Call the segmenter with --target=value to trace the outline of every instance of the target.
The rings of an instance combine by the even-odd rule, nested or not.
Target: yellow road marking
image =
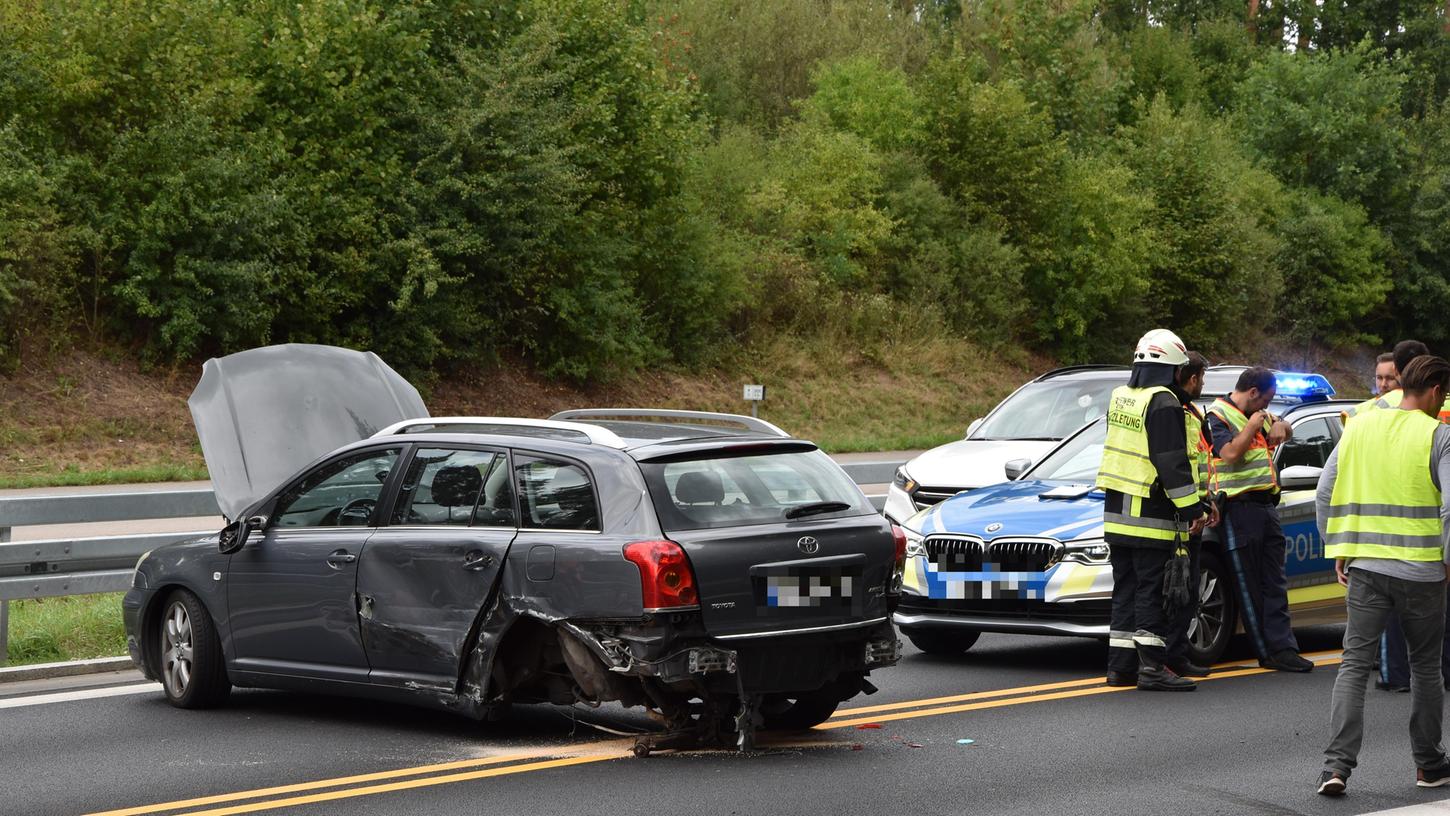
[[[1051,690],[1086,686],[1101,685],[1104,681],[1103,676],[1083,679],[1030,686],[982,691],[949,696],[838,710],[831,719],[849,717],[874,712],[887,711],[974,700],[1013,696]]]
[[[464,768],[485,766],[541,757],[547,754],[533,753],[529,754],[517,754],[442,763],[301,783],[202,797],[186,800],[93,813],[87,816],[135,816],[234,801],[382,780]]]
[[[873,712],[887,711],[936,705],[1030,694],[1042,691],[1100,685],[1105,679],[1100,676],[1083,679],[1020,687],[990,690],[940,697],[869,706],[842,709],[833,714],[831,719],[851,717]],[[1214,665],[1215,670],[1239,667],[1256,667],[1256,661],[1232,661]],[[1303,654],[1308,660],[1340,654],[1339,650]]]
[[[619,758],[619,754],[595,754],[569,758],[551,760],[471,772],[428,777],[404,781],[288,798],[271,800],[200,811],[191,811],[185,816],[224,816],[261,811],[418,788],[597,762]]]
[[[540,761],[461,773],[435,775],[401,781],[235,805],[207,810],[190,810],[183,816],[228,816],[343,799],[605,761],[620,758],[619,753],[594,753],[544,760],[545,753],[526,753],[457,761],[349,776],[93,813],[87,816],[139,816],[216,804],[391,779],[533,759]],[[980,692],[844,710],[837,715],[846,717],[815,727],[822,731],[875,722],[887,722],[1132,690],[1128,687],[1104,687],[1102,678],[1093,678]],[[1272,673],[1268,670],[1240,662],[1216,665],[1235,670],[1218,672],[1203,680],[1223,679]],[[606,741],[559,747],[552,755],[622,745],[627,741]],[[1333,665],[1342,661],[1337,650],[1304,654],[1318,665]],[[903,708],[914,708],[867,718],[859,715]],[[979,700],[964,704],[922,708],[943,702]],[[1073,689],[1049,694],[1035,693],[1055,689]]]
[[[1135,690],[1133,686],[1115,687],[1100,685],[1099,686],[1055,693],[1012,697],[1002,699],[933,708],[919,709],[873,716],[828,721],[815,727],[821,730],[842,728],[871,723],[878,723],[979,710],[1015,705]],[[1271,669],[1254,667],[1213,674],[1206,678],[1200,678],[1198,682],[1273,673]],[[1315,660],[1316,665],[1330,665],[1340,663],[1343,658],[1335,656]],[[1099,683],[1103,682],[1095,678],[1093,682]]]

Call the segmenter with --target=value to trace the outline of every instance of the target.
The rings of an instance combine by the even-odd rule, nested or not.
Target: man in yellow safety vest
[[[1242,621],[1262,667],[1283,671],[1308,672],[1314,665],[1299,655],[1298,644],[1291,627],[1285,566],[1286,544],[1277,510],[1280,492],[1273,459],[1274,449],[1291,435],[1289,424],[1272,416],[1267,410],[1278,388],[1273,371],[1255,366],[1242,372],[1232,393],[1216,400],[1209,408],[1208,424],[1212,434],[1216,488],[1227,497],[1223,535],[1238,597]]]
[[[1107,417],[1107,436],[1096,485],[1105,491],[1104,532],[1113,573],[1113,587],[1107,683],[1154,691],[1192,691],[1197,685],[1171,668],[1167,649],[1175,625],[1164,608],[1163,579],[1170,557],[1203,529],[1208,517],[1201,492],[1197,450],[1201,425],[1196,415],[1184,409],[1193,399],[1183,386],[1182,369],[1190,363],[1184,343],[1171,331],[1157,329],[1146,333],[1138,343],[1128,384],[1113,390]]]
[[[1437,787],[1450,783],[1450,761],[1441,742],[1444,692],[1440,666],[1445,628],[1447,565],[1450,561],[1445,522],[1445,488],[1450,477],[1450,428],[1436,420],[1450,385],[1450,361],[1422,355],[1401,372],[1402,395],[1398,407],[1374,409],[1350,422],[1322,474],[1316,493],[1316,521],[1346,592],[1347,619],[1343,656],[1331,697],[1331,737],[1317,790],[1321,795],[1342,795],[1362,744],[1364,696],[1382,631],[1390,614],[1398,614],[1408,643],[1411,671],[1411,740],[1419,787]]]
[[[1345,421],[1375,409],[1391,407],[1398,407],[1402,394],[1399,383],[1399,373],[1404,371],[1416,357],[1430,354],[1424,343],[1414,340],[1401,340],[1394,348],[1389,357],[1391,365],[1385,366],[1385,355],[1381,355],[1377,360],[1375,375],[1377,395],[1348,409],[1344,415]]]

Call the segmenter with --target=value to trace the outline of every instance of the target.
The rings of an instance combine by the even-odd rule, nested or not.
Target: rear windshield
[[[663,528],[667,531],[714,528],[789,521],[787,514],[802,520],[868,514],[876,512],[837,464],[820,451],[812,451],[641,464]],[[839,509],[827,509],[828,501],[843,504]]]

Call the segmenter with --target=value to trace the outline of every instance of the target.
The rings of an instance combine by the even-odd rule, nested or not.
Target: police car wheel
[[[905,633],[914,646],[923,652],[929,654],[959,654],[971,648],[979,638],[980,632],[973,630],[919,630]]]
[[[1200,665],[1210,665],[1222,658],[1237,627],[1237,601],[1227,574],[1219,557],[1214,553],[1205,551],[1201,554],[1198,593],[1199,609],[1189,625],[1189,660]]]

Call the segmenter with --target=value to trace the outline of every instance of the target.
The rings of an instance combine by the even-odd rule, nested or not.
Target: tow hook
[[[690,649],[687,658],[687,673],[696,674],[715,672],[723,672],[733,674],[737,672],[737,654],[733,651],[725,651],[703,648]]]
[[[892,664],[898,662],[900,655],[901,644],[899,640],[893,638],[868,641],[865,647],[865,661],[866,665],[879,664]]]

